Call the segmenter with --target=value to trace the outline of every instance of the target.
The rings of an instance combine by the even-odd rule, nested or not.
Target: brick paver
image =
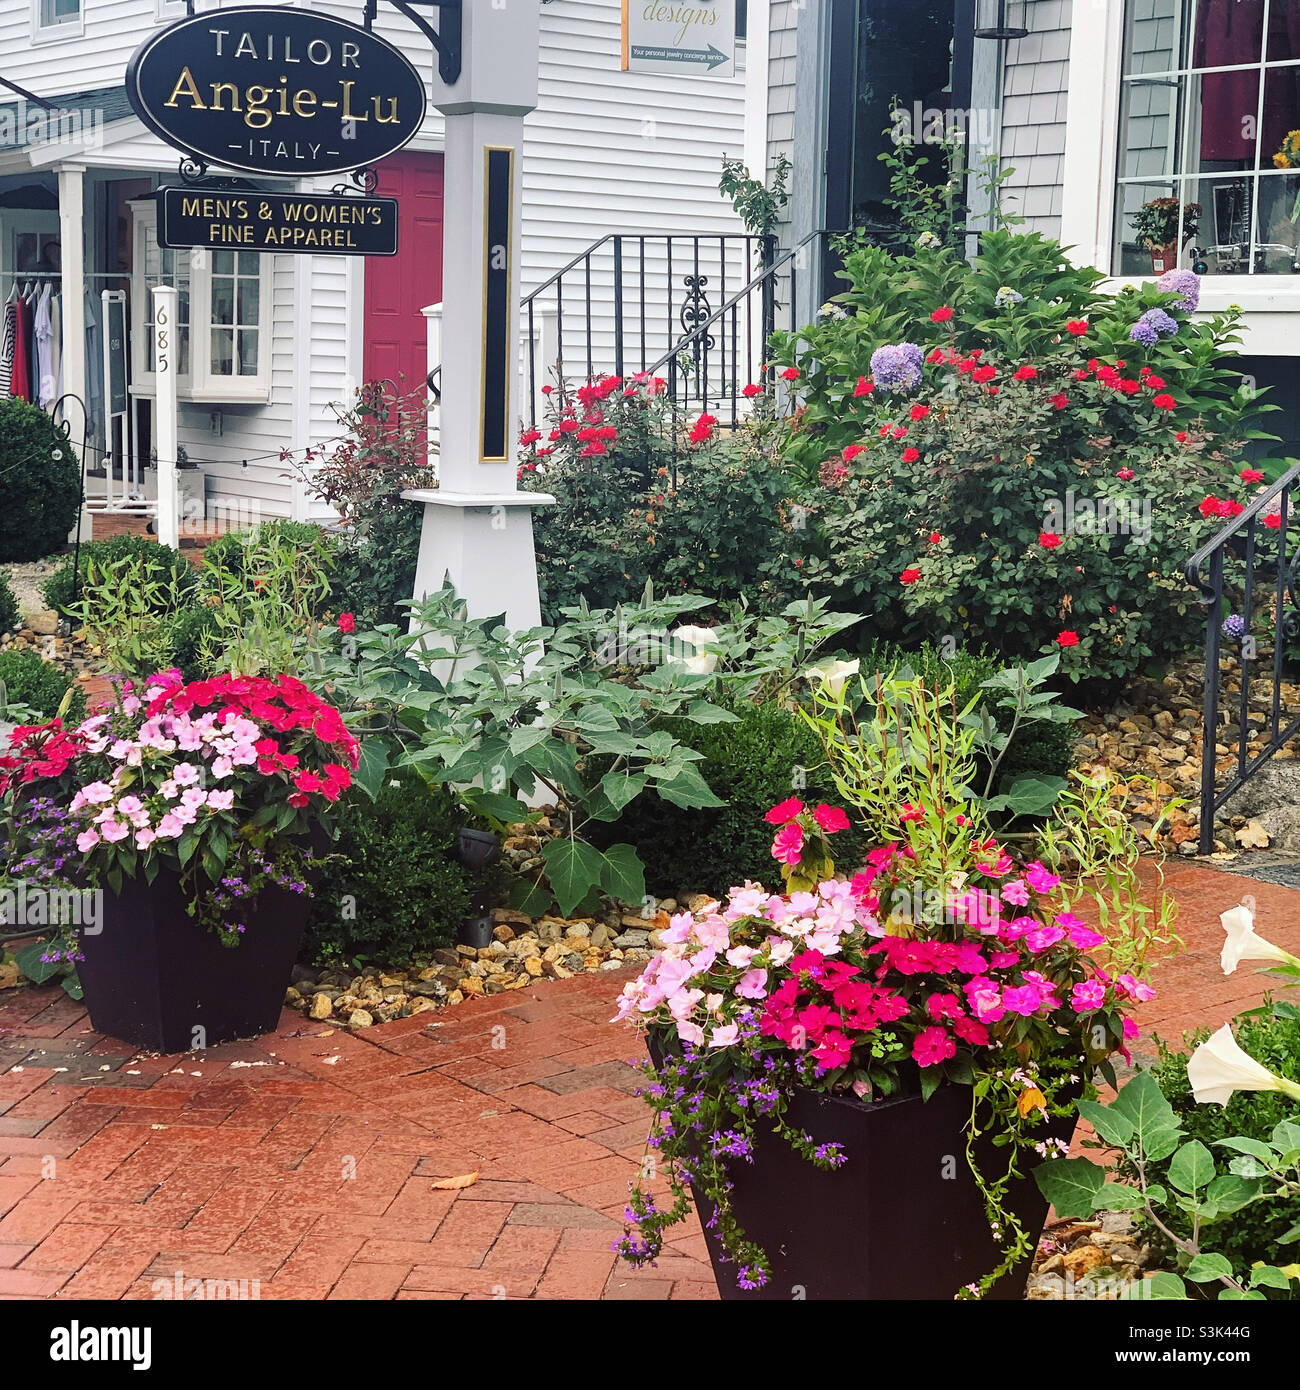
[[[612,1255],[628,1185],[641,1157],[646,1117],[627,1058],[639,1051],[632,1033],[607,1021],[627,972],[615,971],[555,982],[353,1034],[285,1012],[278,1033],[181,1057],[138,1054],[93,1032],[85,1014],[56,988],[26,988],[0,995],[0,1297],[150,1299],[160,1279],[259,1280],[259,1297],[297,1299],[707,1299],[717,1297],[703,1237],[696,1222],[679,1229],[658,1267],[632,1271]],[[1250,965],[1225,980],[1219,969],[1220,911],[1253,893],[1260,934],[1300,953],[1300,893],[1181,861],[1166,866],[1168,885],[1183,906],[1178,928],[1186,949],[1156,968],[1157,999],[1145,1008],[1138,1057],[1151,1054],[1153,1032],[1176,1043],[1186,1027],[1217,1026],[1261,997],[1265,984]],[[459,1190],[438,1188],[438,1180],[475,1172],[477,1184]]]

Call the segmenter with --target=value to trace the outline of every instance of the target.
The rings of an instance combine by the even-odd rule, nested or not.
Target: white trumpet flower
[[[1197,1104],[1216,1103],[1226,1106],[1236,1091],[1276,1091],[1300,1101],[1300,1085],[1275,1075],[1242,1050],[1233,1036],[1230,1025],[1226,1024],[1210,1038],[1198,1046],[1188,1061],[1187,1074]]]
[[[1256,934],[1254,930],[1254,917],[1250,908],[1243,904],[1219,915],[1226,936],[1221,953],[1221,966],[1225,974],[1233,974],[1242,960],[1271,961],[1300,966],[1300,959]]]
[[[810,667],[807,672],[808,678],[826,685],[833,697],[838,699],[850,678],[858,675],[860,671],[860,661],[856,659],[850,661],[834,661]]]
[[[681,658],[682,663],[689,672],[701,674],[711,674],[717,666],[718,657],[716,653],[705,650],[708,644],[718,642],[718,633],[714,628],[692,625],[683,625],[674,629],[672,633],[673,638],[692,647],[694,651],[693,655]]]

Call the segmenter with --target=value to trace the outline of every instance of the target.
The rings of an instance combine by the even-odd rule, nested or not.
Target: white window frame
[[[155,0],[155,20],[160,23],[187,17],[187,12],[185,0]],[[203,8],[202,3],[195,6],[196,13]]]
[[[273,257],[259,254],[258,374],[249,376],[213,375],[211,368],[212,251],[174,251],[175,256],[189,256],[189,373],[178,378],[178,395],[185,401],[227,404],[264,404],[270,399],[272,327]],[[155,373],[144,370],[148,294],[144,274],[145,231],[156,233],[156,208],[151,200],[132,204],[133,267],[132,284],[132,392],[142,396],[153,396],[156,389]],[[203,306],[203,320],[197,320],[198,306]]]
[[[43,43],[56,42],[83,36],[84,32],[86,0],[79,0],[77,15],[50,23],[42,22],[42,12],[45,0],[31,0],[31,37],[33,43]]]
[[[1113,276],[1113,232],[1118,193],[1118,168],[1125,6],[1122,0],[1107,5],[1075,4],[1072,13],[1061,221],[1073,261],[1100,269],[1108,278],[1101,288],[1114,290],[1122,284],[1153,281],[1155,276]],[[1292,315],[1300,310],[1300,274],[1219,275],[1202,276],[1201,312],[1221,312],[1235,304],[1247,311],[1241,352],[1252,355],[1300,355],[1300,344]]]

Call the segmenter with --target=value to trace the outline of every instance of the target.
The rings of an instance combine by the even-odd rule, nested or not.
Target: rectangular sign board
[[[251,190],[171,186],[157,190],[157,238],[160,246],[294,253],[391,256],[397,253],[398,207],[396,199],[328,195],[275,193]]]
[[[622,69],[631,72],[669,72],[684,76],[703,75],[730,77],[735,74],[736,24],[736,0],[622,0],[623,34]]]

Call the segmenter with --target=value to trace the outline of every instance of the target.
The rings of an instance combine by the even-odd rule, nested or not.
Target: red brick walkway
[[[633,1272],[611,1254],[629,1181],[642,1157],[647,1116],[626,1058],[637,1050],[630,1032],[607,1021],[625,972],[602,973],[472,1002],[435,1017],[422,1015],[351,1034],[285,1012],[277,1035],[180,1057],[145,1057],[91,1031],[85,1014],[56,989],[24,989],[0,997],[0,1297],[151,1298],[157,1279],[258,1279],[262,1299],[711,1298],[716,1294],[699,1226],[680,1228],[659,1267]],[[1185,1027],[1220,1024],[1261,996],[1263,983],[1248,965],[1226,980],[1218,968],[1219,912],[1254,892],[1261,934],[1300,953],[1300,893],[1179,862],[1169,866],[1169,882],[1184,906],[1179,928],[1188,949],[1156,972],[1160,996],[1146,1011],[1145,1025],[1176,1041]],[[438,1180],[476,1172],[479,1182],[461,1190],[438,1189]]]

